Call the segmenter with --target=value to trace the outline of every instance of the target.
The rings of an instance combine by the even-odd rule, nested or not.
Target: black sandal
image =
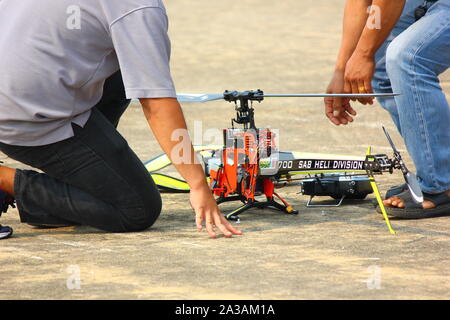
[[[405,208],[401,208],[391,207],[385,206],[386,212],[389,216],[401,218],[406,219],[418,219],[435,217],[447,215],[450,215],[450,196],[445,192],[438,194],[432,194],[424,193],[424,200],[434,203],[436,207],[429,209],[424,209],[421,204],[416,203],[413,199],[411,194],[409,190],[408,190],[394,196],[404,201]],[[377,211],[381,213],[381,210],[378,206]]]
[[[385,199],[388,199],[398,195],[403,192],[409,189],[406,183],[404,183],[404,184],[392,187],[386,192]]]

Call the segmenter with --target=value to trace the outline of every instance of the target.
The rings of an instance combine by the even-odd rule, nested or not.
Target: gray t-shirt
[[[170,52],[170,41],[167,34],[168,20],[162,0],[0,0],[0,142],[22,146],[38,146],[57,142],[73,136],[71,122],[84,126],[90,115],[90,110],[101,98],[105,79],[121,69],[128,98],[151,98],[176,97],[169,66]]]

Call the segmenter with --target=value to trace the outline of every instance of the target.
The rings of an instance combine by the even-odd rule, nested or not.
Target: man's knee
[[[156,194],[152,194],[151,201],[150,201],[145,205],[143,209],[143,213],[140,221],[141,221],[138,226],[141,230],[144,230],[150,228],[156,221],[159,217],[161,213],[162,209],[162,200],[160,195],[159,192]]]
[[[109,213],[107,221],[104,222],[101,228],[106,231],[122,233],[123,232],[136,232],[145,230],[151,227],[156,221],[160,215],[162,208],[162,201],[158,189],[155,190],[143,190],[149,192],[143,192],[139,195],[130,195],[126,201],[122,200],[118,201],[113,205],[113,209]]]
[[[426,76],[436,78],[441,71],[441,64],[433,58],[433,48],[430,48],[430,43],[425,43],[419,48],[417,47],[417,43],[413,42],[413,39],[408,39],[400,35],[391,43],[386,52],[386,69],[390,79],[394,79],[399,77],[403,80],[411,79],[418,76]]]
[[[121,217],[123,229],[122,232],[133,232],[142,231],[147,229],[151,227],[156,221],[160,215],[162,208],[162,201],[160,195],[153,192],[154,193],[149,194],[147,199],[145,199],[142,206],[135,208],[127,209],[122,211]]]
[[[412,75],[413,69],[412,65],[414,58],[415,54],[402,39],[397,38],[388,46],[386,53],[386,69],[390,79],[396,76],[401,75]]]

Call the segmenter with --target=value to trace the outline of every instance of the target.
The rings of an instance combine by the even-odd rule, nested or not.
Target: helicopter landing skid
[[[265,201],[252,200],[248,200],[242,196],[235,196],[226,198],[222,197],[217,199],[217,205],[225,202],[236,201],[240,200],[244,203],[242,206],[228,213],[223,215],[229,220],[237,222],[240,222],[240,218],[239,215],[248,210],[254,208],[264,209],[266,208],[275,210],[283,212],[287,214],[299,214],[298,210],[294,210],[287,202],[280,198],[282,203],[277,202],[274,198],[269,198]]]

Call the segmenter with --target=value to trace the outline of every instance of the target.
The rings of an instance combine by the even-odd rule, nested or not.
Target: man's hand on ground
[[[325,114],[333,124],[338,125],[345,125],[354,121],[352,116],[356,116],[356,111],[351,107],[350,103],[350,99],[346,98],[324,98],[325,108]],[[340,71],[336,71],[325,93],[333,94],[337,94],[344,93],[344,72]]]
[[[232,235],[242,235],[241,231],[233,227],[227,219],[222,215],[214,198],[209,188],[205,185],[207,187],[202,187],[198,189],[191,189],[190,198],[191,205],[195,212],[196,216],[196,225],[198,230],[203,230],[203,224],[205,224],[206,229],[211,238],[217,238],[215,227],[223,234],[227,237],[232,237]]]

